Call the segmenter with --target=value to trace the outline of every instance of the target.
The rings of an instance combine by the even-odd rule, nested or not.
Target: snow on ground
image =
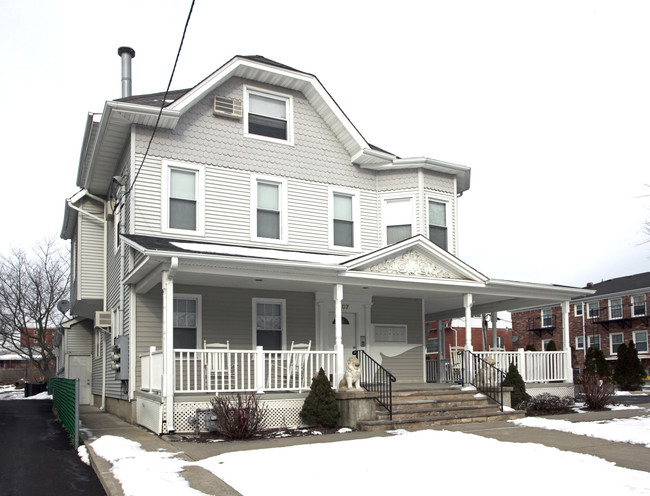
[[[16,400],[20,399],[31,400],[35,400],[52,399],[52,396],[47,393],[46,391],[29,397],[25,398],[24,393],[24,389],[16,389],[14,385],[6,385],[4,386],[0,386],[0,400]]]
[[[598,422],[575,422],[539,417],[528,417],[510,421],[514,424],[529,427],[534,427],[551,430],[555,430],[618,442],[623,442],[644,445],[650,449],[650,416],[639,416],[631,418],[620,419]]]
[[[530,484],[530,460],[562,482],[562,493],[589,494],[650,495],[650,473],[627,469],[593,456],[567,452],[531,443],[509,443],[458,432],[424,430],[415,432],[393,431],[394,436],[225,453],[196,462],[185,462],[166,452],[144,452],[137,443],[115,436],[104,436],[90,444],[96,452],[113,463],[115,476],[121,481],[126,495],[149,495],[160,489],[164,494],[193,495],[203,494],[188,486],[180,473],[184,466],[198,465],[212,472],[245,496],[268,495],[274,487],[287,496],[304,494],[329,496],[346,488],[363,487],[364,492],[372,494],[404,494],[457,493],[461,484],[464,494],[502,495],[508,489],[494,477],[495,471],[507,470],[507,487],[525,488],[527,496],[548,495],[548,485]],[[335,467],[327,479],[323,479],[323,466]],[[507,468],[496,468],[493,460],[505,460]]]

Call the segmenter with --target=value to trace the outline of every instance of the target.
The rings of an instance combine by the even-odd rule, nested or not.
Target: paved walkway
[[[83,427],[92,433],[92,437],[86,440],[87,447],[97,437],[108,434],[119,436],[139,442],[144,450],[177,453],[178,458],[190,461],[196,461],[228,452],[322,442],[332,442],[389,435],[384,433],[351,432],[346,434],[326,435],[317,437],[268,439],[264,440],[212,443],[175,442],[173,436],[158,437],[142,428],[129,424],[110,414],[101,412],[96,407],[81,407],[81,419]],[[465,432],[510,442],[532,442],[569,451],[597,456],[613,462],[622,467],[650,472],[650,458],[648,449],[643,446],[612,442],[599,439],[542,429],[517,426],[508,422],[494,422],[479,424],[464,424],[438,427],[445,430]],[[188,467],[182,474],[192,487],[209,495],[232,496],[240,494],[208,471],[199,467]],[[558,416],[554,418],[580,422],[632,417],[650,413],[650,404],[645,404],[642,409],[586,413]],[[91,461],[107,493],[113,496],[123,495],[120,483],[112,476],[110,463],[95,454],[90,445]]]
[[[91,468],[82,462],[71,443],[67,433],[52,413],[52,400],[1,400],[0,408],[0,494],[9,496],[42,495],[91,496],[105,494],[97,477]]]

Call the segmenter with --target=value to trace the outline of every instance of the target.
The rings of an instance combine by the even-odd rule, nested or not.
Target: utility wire
[[[144,155],[133,179],[129,187],[119,199],[117,200],[116,209],[120,207],[121,201],[127,197],[132,190],[141,171],[148,154],[160,122],[161,116],[166,103],[167,97],[171,86],[186,34],[191,16],[194,8],[195,0],[192,1],[181,39],[172,71],[169,80],[168,84],[163,97],[154,128]]]

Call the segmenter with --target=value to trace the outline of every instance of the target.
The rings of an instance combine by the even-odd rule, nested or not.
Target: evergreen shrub
[[[583,370],[584,374],[596,375],[603,379],[610,376],[610,368],[602,351],[597,348],[589,347],[587,351]]]
[[[340,415],[334,391],[322,367],[316,376],[312,381],[310,392],[304,402],[300,415],[301,420],[310,426],[327,427],[335,427],[338,423]]]
[[[529,394],[526,391],[525,384],[515,364],[511,363],[507,374],[503,382],[503,387],[512,387],[513,389],[511,400],[512,408],[518,409],[522,408],[531,398]]]
[[[526,407],[527,414],[532,415],[554,414],[559,413],[566,413],[572,411],[572,407],[574,406],[574,400],[570,397],[559,397],[548,393],[544,393],[537,396],[533,397],[527,402]]]
[[[630,341],[628,347],[624,343],[620,344],[617,353],[617,359],[613,373],[613,379],[623,391],[631,391],[640,390],[643,384],[645,376],[645,370],[640,361],[634,342]]]

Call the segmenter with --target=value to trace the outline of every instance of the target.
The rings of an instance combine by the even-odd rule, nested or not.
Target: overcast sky
[[[644,244],[643,224],[650,214],[650,1],[336,1],[269,1],[224,2],[197,0],[172,86],[175,90],[194,86],[235,54],[264,56],[316,75],[368,142],[404,157],[423,156],[472,167],[471,187],[460,200],[459,257],[488,277],[581,286],[586,283],[650,270],[650,244]],[[192,0],[28,1],[0,0],[0,68],[1,128],[4,178],[1,199],[3,232],[0,253],[7,254],[12,246],[23,247],[60,232],[65,199],[76,192],[75,180],[87,112],[100,112],[106,99],[120,98],[120,61],[116,49],[123,45],[134,47],[133,94],[165,91]]]

